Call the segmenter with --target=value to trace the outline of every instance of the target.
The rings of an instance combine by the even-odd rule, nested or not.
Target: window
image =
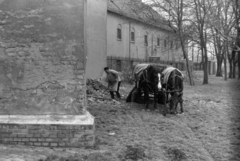
[[[167,40],[164,40],[164,47],[167,47]]]
[[[135,29],[133,27],[131,30],[131,42],[134,43],[135,41]]]
[[[157,46],[160,46],[160,38],[158,36],[157,41]]]
[[[122,27],[119,23],[117,30],[117,40],[122,40]]]
[[[144,36],[144,42],[145,46],[148,46],[148,36],[147,32]]]

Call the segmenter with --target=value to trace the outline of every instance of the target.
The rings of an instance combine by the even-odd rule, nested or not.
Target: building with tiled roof
[[[165,19],[158,13],[146,4],[141,2],[141,0],[108,0],[107,11],[107,48],[108,66],[115,69],[119,71],[125,71],[132,67],[134,63],[135,64],[141,62],[146,62],[150,61],[167,63],[182,62],[182,58],[183,56],[180,44],[172,29],[168,26],[168,21]]]
[[[132,19],[145,23],[168,30],[172,30],[169,26],[167,21],[159,14],[148,5],[145,5],[147,4],[141,2],[141,0],[108,0],[108,7],[107,5],[108,12],[113,12],[128,18]]]

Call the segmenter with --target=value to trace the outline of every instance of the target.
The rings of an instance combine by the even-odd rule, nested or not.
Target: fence
[[[171,65],[174,67],[178,68],[179,70],[184,71],[185,69],[185,63],[180,61],[170,61],[160,60],[160,58],[158,57],[150,57],[148,62],[154,63],[158,63],[162,64]]]
[[[134,66],[135,65],[141,63],[158,63],[168,65],[172,65],[172,66],[177,68],[182,71],[185,71],[186,69],[186,62],[184,61],[168,61],[160,60],[160,58],[158,57],[150,57],[149,60],[143,59],[130,58],[116,57],[112,56],[108,56],[107,59],[107,64],[109,68],[116,70],[122,73],[124,79],[131,79]],[[190,70],[193,71],[201,71],[203,70],[203,66],[202,63],[193,63],[190,61],[189,60]],[[209,60],[208,66],[209,65],[208,70],[209,68],[209,74],[215,74],[216,72],[215,62],[210,62]]]
[[[186,67],[185,66],[185,62],[172,61],[168,61],[160,60],[157,58],[149,58],[149,60],[142,59],[130,58],[126,58],[118,57],[108,56],[107,59],[107,64],[109,67],[118,71],[122,71],[122,72],[126,70],[126,68],[129,69],[133,69],[134,65],[140,63],[158,63],[162,64],[171,65],[179,69],[180,70],[184,71]]]
[[[216,62],[208,61],[208,71],[209,75],[213,75],[216,74]],[[203,69],[203,63],[194,63],[194,71],[202,71]]]

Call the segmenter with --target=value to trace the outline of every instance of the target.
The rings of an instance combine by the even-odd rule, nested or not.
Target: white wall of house
[[[115,16],[108,12],[107,17],[107,56],[112,56],[127,57],[129,52],[129,33],[128,28],[129,30],[129,24],[127,20],[118,16]],[[119,24],[121,25],[122,29],[122,40],[118,40],[117,37],[117,29]]]
[[[174,33],[142,23],[143,22],[136,21],[114,13],[108,11],[107,18],[107,56],[111,56],[129,58],[136,58],[149,60],[147,59],[152,56],[156,57],[160,57],[160,60],[171,61],[178,61],[182,59],[182,51],[179,43],[175,43],[177,42],[176,37],[174,37]],[[117,31],[118,25],[122,25],[122,39],[120,40],[117,39]],[[135,42],[130,42],[130,36],[131,28],[133,28],[135,32]],[[144,36],[147,32],[148,38],[148,45],[146,46],[144,42]],[[160,46],[157,45],[157,38],[161,39],[160,40]],[[167,45],[165,48],[164,44],[164,40],[166,41]],[[172,41],[173,47],[169,47]],[[177,44],[177,49],[176,47]]]
[[[85,37],[86,45],[85,52],[87,56],[86,67],[86,77],[88,78],[99,77],[101,76],[103,72],[103,68],[107,65],[106,57],[107,49],[107,26],[106,28],[107,22],[107,0],[95,1],[97,0],[84,0],[87,2],[85,2],[87,6],[86,13],[86,21],[85,26],[86,24]]]

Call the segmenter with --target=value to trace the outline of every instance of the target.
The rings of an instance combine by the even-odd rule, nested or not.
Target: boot
[[[114,99],[114,94],[111,90],[110,92],[111,98]]]
[[[117,90],[116,94],[118,98],[121,98],[121,96],[119,92]]]

